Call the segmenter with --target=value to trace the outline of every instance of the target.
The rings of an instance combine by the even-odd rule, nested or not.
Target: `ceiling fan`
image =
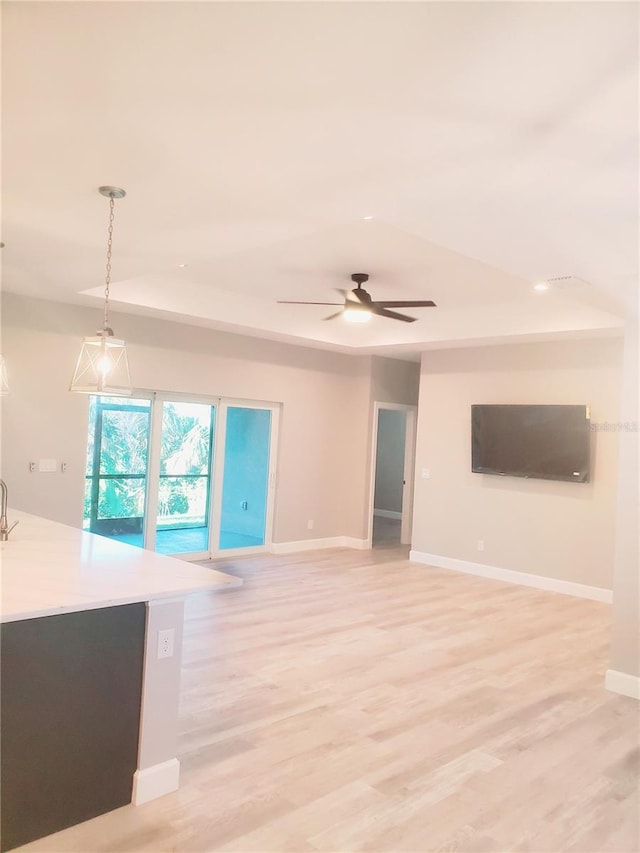
[[[357,286],[350,291],[339,290],[345,297],[344,303],[328,302],[311,302],[278,300],[279,304],[332,305],[341,305],[343,309],[323,319],[330,320],[342,315],[347,320],[354,322],[367,322],[374,315],[385,317],[405,322],[414,322],[417,318],[393,311],[387,309],[394,308],[419,307],[437,307],[432,300],[396,300],[374,301],[370,295],[362,286],[369,279],[369,275],[365,273],[353,273],[350,278]]]

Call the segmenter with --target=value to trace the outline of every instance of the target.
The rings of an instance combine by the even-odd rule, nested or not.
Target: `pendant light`
[[[0,354],[0,395],[4,396],[9,393],[9,386],[6,368],[6,363],[3,355]]]
[[[132,391],[125,341],[114,337],[113,331],[109,325],[109,298],[115,199],[125,198],[126,191],[117,187],[101,186],[98,193],[110,199],[110,211],[107,242],[104,313],[103,328],[97,331],[96,336],[84,338],[69,391],[89,394],[111,396],[130,396]]]
[[[7,373],[6,368],[6,363],[3,355],[0,353],[0,396],[3,396],[9,393],[9,386]],[[3,249],[5,246],[5,242],[0,242],[0,249]]]

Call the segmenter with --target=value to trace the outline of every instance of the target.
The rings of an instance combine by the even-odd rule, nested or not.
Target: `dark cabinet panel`
[[[1,626],[0,666],[1,760],[1,850],[7,850],[129,803],[137,760],[145,629],[145,603],[126,605],[8,623]]]

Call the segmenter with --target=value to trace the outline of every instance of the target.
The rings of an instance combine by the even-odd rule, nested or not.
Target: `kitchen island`
[[[176,754],[184,601],[188,593],[221,591],[242,584],[238,578],[13,510],[9,519],[21,521],[1,547],[1,681],[2,757],[1,850],[7,850],[131,802],[137,805],[178,789],[179,763]]]

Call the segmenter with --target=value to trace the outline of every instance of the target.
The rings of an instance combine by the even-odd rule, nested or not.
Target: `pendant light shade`
[[[124,340],[115,338],[113,331],[109,325],[109,294],[111,270],[112,244],[115,198],[123,198],[126,194],[124,190],[115,187],[105,186],[99,188],[100,194],[110,199],[110,211],[107,246],[106,278],[103,328],[97,331],[95,336],[84,338],[70,387],[71,392],[110,396],[131,396],[132,390],[128,359]]]
[[[6,364],[4,356],[0,355],[0,395],[5,395],[9,393],[9,386],[6,368]]]
[[[125,342],[102,329],[93,337],[84,337],[71,385],[70,390],[80,393],[114,396],[129,396],[132,392],[128,360]]]

